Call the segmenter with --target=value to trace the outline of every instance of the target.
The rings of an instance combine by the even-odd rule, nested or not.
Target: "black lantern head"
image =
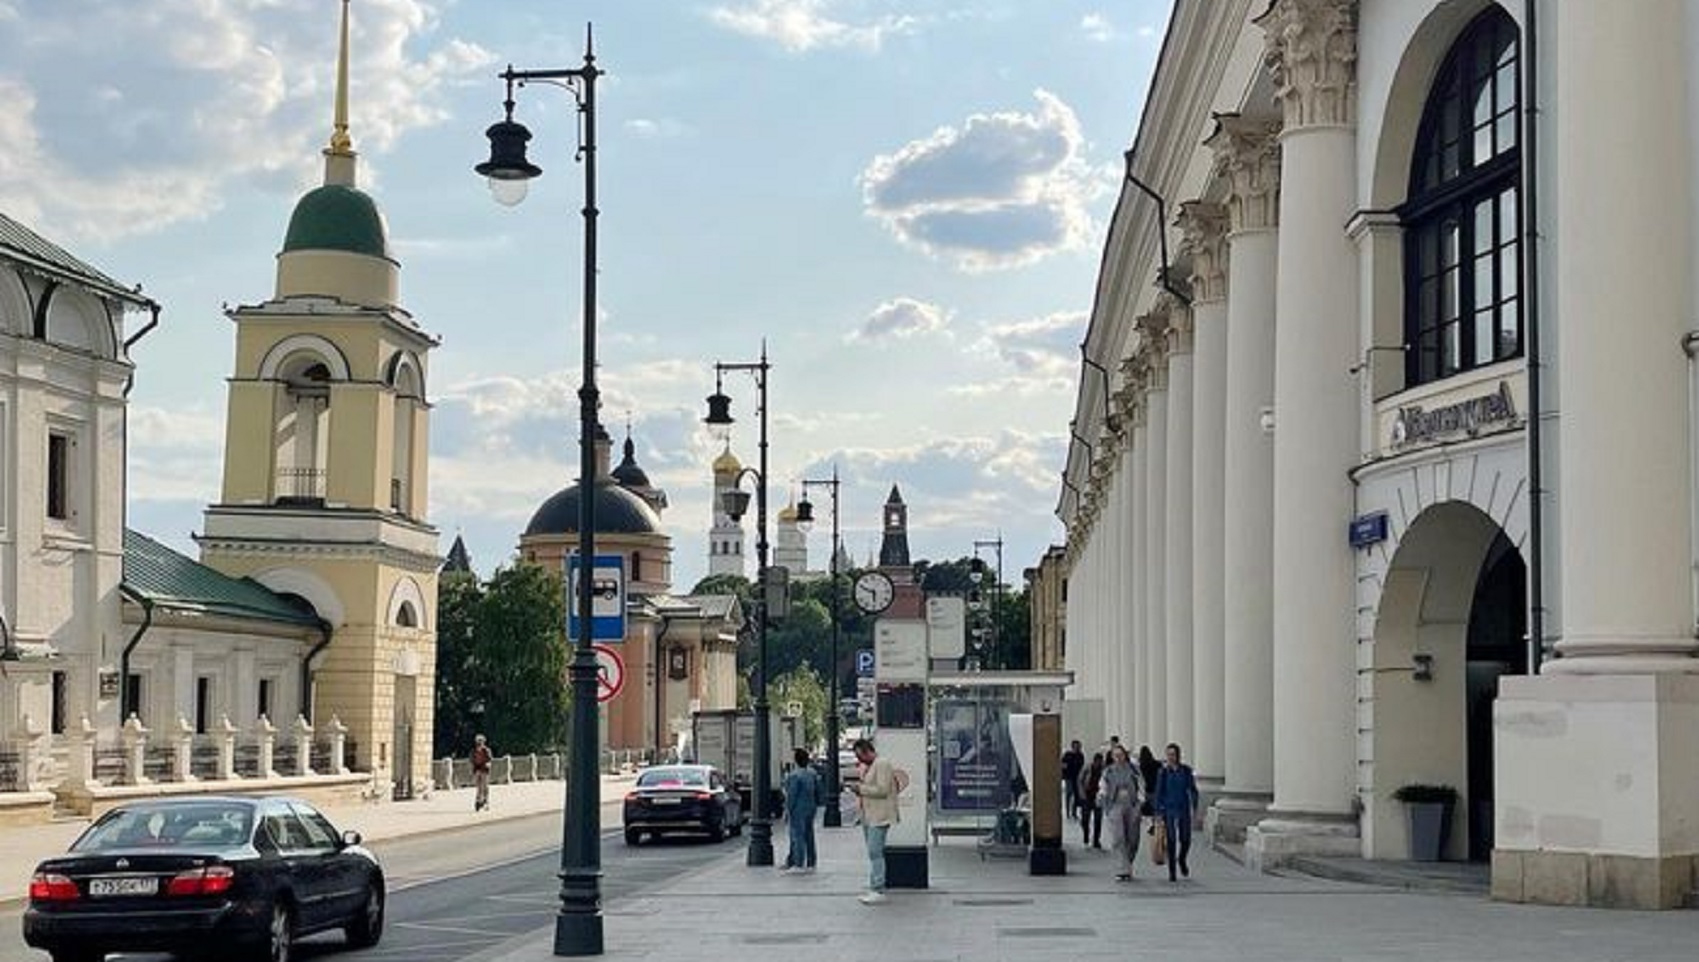
[[[509,118],[491,125],[486,131],[491,147],[490,160],[476,165],[475,172],[493,180],[529,180],[541,175],[542,169],[528,161],[526,144],[533,136],[525,126]]]
[[[733,488],[722,493],[722,507],[729,518],[734,522],[740,521],[747,512],[751,498],[750,494],[738,488]]]
[[[813,504],[805,496],[798,504],[796,508],[796,521],[800,527],[806,528],[815,522]]]

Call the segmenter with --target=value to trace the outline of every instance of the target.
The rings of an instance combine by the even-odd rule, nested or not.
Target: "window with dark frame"
[[[128,705],[131,712],[136,715],[145,725],[146,719],[145,706],[143,701],[144,689],[143,679],[141,675],[132,673],[127,675],[124,680],[125,690],[125,701]]]
[[[70,438],[65,434],[50,432],[48,438],[48,467],[46,505],[47,517],[58,520],[67,520],[70,516],[69,494],[70,482]]]
[[[1398,210],[1405,228],[1405,332],[1407,388],[1520,356],[1523,350],[1519,229],[1519,28],[1504,10],[1495,6],[1477,17],[1458,38],[1435,78],[1418,132],[1408,201]]]
[[[257,714],[265,716],[269,719],[271,715],[273,684],[272,679],[260,679],[258,683],[258,699]]]
[[[50,733],[56,735],[65,734],[67,725],[68,697],[68,674],[63,671],[53,671],[51,679]]]
[[[195,734],[205,734],[209,731],[210,717],[212,709],[212,678],[205,676],[196,678],[195,723]]]

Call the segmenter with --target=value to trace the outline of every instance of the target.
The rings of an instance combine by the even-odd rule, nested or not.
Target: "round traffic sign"
[[[597,693],[597,703],[606,703],[618,695],[625,685],[625,667],[622,659],[616,649],[607,645],[597,644],[592,646],[598,662]]]

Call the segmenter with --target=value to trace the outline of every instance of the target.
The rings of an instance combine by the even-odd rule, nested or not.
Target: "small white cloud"
[[[630,134],[643,139],[670,139],[687,135],[693,130],[690,126],[680,121],[669,118],[635,118],[625,122],[623,126]]]
[[[848,341],[877,343],[895,339],[907,339],[930,333],[946,333],[951,314],[941,306],[907,297],[898,297],[877,306],[857,329],[845,337]]]
[[[835,4],[826,0],[753,0],[741,6],[716,6],[709,11],[709,19],[715,24],[738,33],[775,42],[788,52],[803,53],[819,48],[853,48],[877,52],[886,37],[912,29],[918,21],[912,16],[891,14],[856,23],[833,16],[830,11]]]
[[[1100,43],[1108,42],[1116,36],[1115,28],[1106,16],[1098,12],[1093,12],[1085,15],[1081,20],[1080,27],[1088,39]]]
[[[1039,317],[985,326],[981,337],[969,348],[972,353],[996,359],[1008,372],[990,380],[957,385],[949,389],[949,393],[964,397],[1066,395],[1074,391],[1078,362],[1078,343],[1083,333],[1087,314],[1080,311],[1059,311]]]
[[[859,177],[866,212],[881,222],[902,242],[971,272],[1023,266],[1062,251],[1086,248],[1093,229],[1087,204],[1108,190],[1108,183],[1086,162],[1084,138],[1076,114],[1056,96],[1041,89],[1034,92],[1039,108],[1033,112],[1005,112],[971,115],[960,127],[946,126],[889,154],[876,156]]]

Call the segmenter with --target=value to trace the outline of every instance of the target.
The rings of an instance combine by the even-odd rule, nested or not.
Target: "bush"
[[[1453,787],[1444,785],[1408,784],[1400,787],[1393,794],[1393,798],[1403,803],[1431,803],[1454,804],[1457,799],[1457,792]]]

